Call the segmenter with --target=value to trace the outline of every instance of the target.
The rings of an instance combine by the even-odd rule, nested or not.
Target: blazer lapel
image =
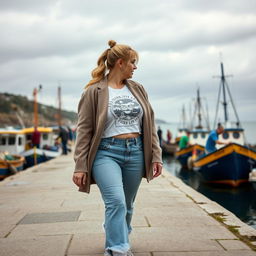
[[[104,129],[104,126],[106,122],[107,117],[108,107],[109,96],[107,82],[107,78],[105,78],[99,83],[98,88],[98,100],[96,118],[97,125],[98,129],[97,129],[100,133],[98,134],[101,134],[101,131],[98,130]]]

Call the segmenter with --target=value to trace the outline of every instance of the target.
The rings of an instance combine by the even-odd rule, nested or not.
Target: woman
[[[112,39],[109,43],[110,48],[104,51],[98,60],[98,65],[92,72],[92,80],[88,83],[79,103],[78,110],[77,138],[74,156],[75,166],[73,181],[78,186],[80,191],[89,193],[91,184],[96,182],[100,190],[105,206],[105,221],[104,225],[106,236],[105,255],[133,255],[130,249],[128,236],[131,231],[131,221],[135,197],[142,178],[146,177],[148,181],[162,173],[162,164],[161,151],[154,123],[154,114],[143,86],[128,79],[132,77],[138,58],[137,52],[127,45],[116,44]]]

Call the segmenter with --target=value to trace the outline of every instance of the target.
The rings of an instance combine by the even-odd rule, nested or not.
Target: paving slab
[[[152,255],[155,256],[255,256],[255,252],[246,250],[238,250],[236,251],[224,251],[220,253],[221,252],[211,251],[206,251],[202,252],[198,251],[192,252],[153,252]]]
[[[103,233],[101,222],[97,221],[81,221],[77,222],[65,222],[49,223],[35,224],[23,225],[21,224],[16,226],[9,235],[8,238],[12,238],[12,239],[16,238],[19,239],[25,236],[29,238],[34,238],[40,236],[55,235],[59,235],[64,234],[66,235],[71,234],[89,233],[87,232],[99,234],[97,233],[101,232]]]
[[[70,239],[70,235],[62,235],[60,236],[55,236],[39,237],[32,239],[26,239],[0,239],[0,252],[1,256],[50,256],[48,255],[57,256],[61,256],[65,255]]]
[[[219,243],[227,250],[247,250],[250,248],[247,245],[242,242],[238,240],[218,240]]]

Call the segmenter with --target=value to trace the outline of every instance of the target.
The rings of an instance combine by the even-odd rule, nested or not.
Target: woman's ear
[[[124,66],[124,62],[123,59],[119,58],[116,62],[116,63],[120,69],[121,68]]]

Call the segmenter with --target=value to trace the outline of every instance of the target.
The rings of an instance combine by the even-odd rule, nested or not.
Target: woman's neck
[[[124,80],[118,73],[110,72],[108,75],[107,80],[108,78],[108,85],[112,87],[113,88],[119,89],[123,87],[124,85]]]

